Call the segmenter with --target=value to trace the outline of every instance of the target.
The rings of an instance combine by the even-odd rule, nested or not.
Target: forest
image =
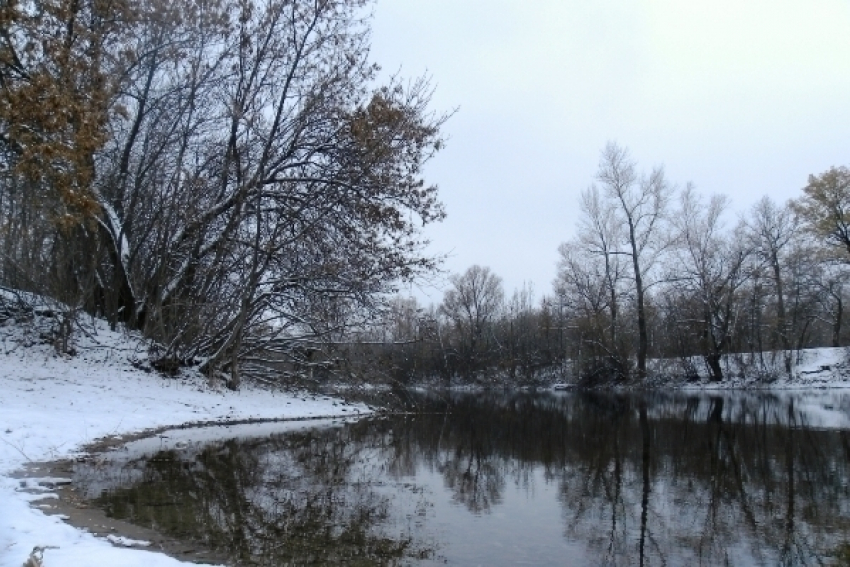
[[[151,366],[168,373],[190,365],[237,390],[245,376],[262,380],[479,381],[493,375],[512,383],[532,383],[568,368],[586,384],[645,379],[650,358],[678,358],[686,375],[705,363],[714,381],[724,379],[721,356],[746,352],[759,372],[757,353],[780,353],[789,372],[794,351],[811,346],[846,346],[844,280],[850,255],[850,170],[839,166],[811,176],[799,199],[782,205],[766,197],[736,220],[729,199],[670,182],[661,167],[643,173],[624,148],[612,142],[602,150],[598,173],[577,204],[582,220],[559,250],[558,278],[540,299],[529,286],[507,296],[498,275],[479,265],[452,276],[441,305],[425,306],[397,294],[402,285],[438,271],[441,259],[427,252],[427,226],[446,217],[435,186],[424,181],[423,166],[445,145],[441,130],[450,115],[432,109],[429,77],[380,79],[379,67],[369,60],[369,2],[342,0],[194,0],[185,2],[112,0],[4,1],[0,17],[0,287],[53,299],[51,340],[60,355],[73,355],[73,333],[85,332],[86,317],[99,317],[148,339]],[[4,299],[4,318],[17,310]]]

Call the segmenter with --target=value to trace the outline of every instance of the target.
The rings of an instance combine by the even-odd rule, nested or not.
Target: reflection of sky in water
[[[138,443],[115,455],[114,464],[80,465],[78,480],[88,484],[90,497],[109,487],[116,497],[137,506],[147,498],[141,487],[154,487],[156,498],[214,517],[215,530],[234,529],[233,542],[271,536],[271,543],[253,545],[255,555],[302,544],[309,553],[338,549],[344,558],[363,550],[366,564],[478,565],[637,564],[643,548],[644,564],[711,564],[731,560],[734,565],[819,564],[846,541],[850,528],[850,491],[848,485],[850,393],[828,392],[783,394],[682,393],[674,395],[473,394],[453,396],[452,413],[391,417],[350,423],[280,424],[200,431],[182,431]],[[149,507],[160,526],[167,524],[167,510]],[[240,434],[242,442],[195,442]],[[155,454],[161,447],[169,450],[149,460],[140,458],[146,451]],[[230,524],[243,514],[250,529]],[[210,540],[210,533],[192,536],[202,541]],[[287,564],[268,557],[266,564]]]
[[[466,506],[458,502],[445,490],[442,476],[435,472],[423,471],[417,475],[416,482],[433,489],[433,518],[428,529],[435,532],[452,565],[581,565],[586,561],[581,544],[565,540],[562,508],[559,503],[556,484],[545,480],[542,467],[537,467],[529,476],[527,486],[516,486],[512,481],[508,482],[500,503],[488,512],[471,514]],[[441,558],[424,564],[441,565]]]

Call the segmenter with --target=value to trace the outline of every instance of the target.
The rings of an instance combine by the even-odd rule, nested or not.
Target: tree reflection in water
[[[351,441],[345,429],[317,429],[257,439],[233,439],[205,446],[199,453],[164,451],[147,458],[106,466],[78,465],[76,478],[88,493],[100,493],[95,502],[111,515],[226,553],[238,565],[394,565],[402,558],[426,558],[434,552],[413,538],[413,525],[400,532],[394,524],[392,532],[380,529],[390,515],[390,495],[379,492],[377,484],[365,476],[371,471],[369,450]]]
[[[241,561],[267,565],[344,563],[370,565],[453,560],[453,541],[479,538],[482,551],[493,543],[460,514],[449,520],[434,515],[432,504],[443,497],[483,522],[495,512],[513,517],[511,493],[534,499],[536,481],[556,488],[563,522],[560,541],[579,550],[589,565],[817,565],[834,563],[849,547],[846,541],[850,528],[850,440],[847,429],[814,427],[808,421],[824,403],[793,395],[728,395],[500,394],[455,395],[418,404],[426,413],[365,420],[344,427],[214,444],[194,456],[168,453],[106,469],[135,475],[119,488],[110,488],[99,501],[110,513],[228,550]],[[501,536],[519,546],[541,526],[506,523]],[[850,396],[835,393],[829,403],[832,414],[850,416]],[[123,484],[115,480],[103,481],[103,469],[82,471],[99,486]],[[447,538],[431,525],[452,520]],[[442,479],[442,486],[422,487],[433,474]],[[511,556],[496,557],[511,565]]]

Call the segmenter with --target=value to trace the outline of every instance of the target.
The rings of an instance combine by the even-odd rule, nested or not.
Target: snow
[[[298,419],[328,417],[348,417],[370,413],[366,405],[343,405],[339,400],[307,394],[289,394],[247,387],[236,393],[210,387],[204,378],[190,370],[173,379],[136,367],[144,357],[143,343],[136,337],[111,331],[102,321],[88,321],[74,333],[76,357],[57,356],[51,344],[46,344],[44,329],[50,326],[50,318],[36,316],[29,323],[0,325],[0,510],[0,567],[21,567],[36,547],[43,548],[43,567],[67,567],[97,565],[160,567],[187,565],[158,552],[131,548],[146,544],[117,536],[100,538],[66,524],[60,516],[45,514],[49,500],[57,497],[53,489],[69,480],[51,477],[18,479],[11,476],[25,465],[79,455],[83,447],[99,439],[189,423],[273,419]],[[215,433],[192,429],[182,429],[162,433],[149,442],[188,443]]]
[[[653,387],[671,387],[705,389],[753,389],[768,388],[773,390],[784,389],[850,388],[850,347],[823,347],[790,351],[791,369],[790,375],[784,370],[785,352],[779,352],[726,354],[720,358],[725,380],[718,382],[709,382],[709,369],[701,357],[693,357],[685,359],[666,359],[648,360],[647,365],[650,377],[645,385]],[[681,377],[686,373],[686,367],[698,374],[698,380],[690,383]]]
[[[146,547],[151,545],[151,542],[147,541],[140,540],[136,540],[122,536],[118,536],[113,534],[106,535],[107,540],[113,544],[128,547],[138,546],[141,547]]]

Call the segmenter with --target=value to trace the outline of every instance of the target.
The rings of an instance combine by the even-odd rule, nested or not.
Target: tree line
[[[427,79],[378,81],[378,67],[369,60],[369,2],[362,0],[146,0],[47,0],[27,3],[13,0],[0,5],[0,285],[43,294],[60,301],[66,324],[85,312],[140,331],[152,341],[152,360],[164,369],[200,361],[202,369],[238,388],[242,373],[273,361],[308,365],[311,350],[366,318],[397,285],[432,269],[436,260],[423,252],[422,227],[444,218],[436,187],[424,183],[421,167],[443,144],[439,129],[447,117],[429,109],[432,90]]]
[[[493,380],[532,383],[568,374],[586,384],[647,378],[649,358],[674,360],[676,373],[694,377],[707,374],[714,382],[726,378],[722,357],[729,355],[749,373],[768,375],[777,367],[790,374],[795,352],[808,347],[849,345],[850,337],[844,325],[850,250],[850,170],[840,166],[810,177],[799,198],[780,205],[766,195],[737,219],[730,211],[731,200],[723,195],[701,195],[691,183],[677,188],[659,167],[643,173],[625,148],[612,143],[604,148],[594,182],[580,195],[580,220],[574,236],[560,246],[556,278],[551,292],[536,300],[528,287],[506,296],[500,278],[485,267],[474,266],[449,278],[450,286],[440,305],[423,310],[414,300],[398,298],[374,337],[376,345],[361,356],[384,367],[393,379]]]

